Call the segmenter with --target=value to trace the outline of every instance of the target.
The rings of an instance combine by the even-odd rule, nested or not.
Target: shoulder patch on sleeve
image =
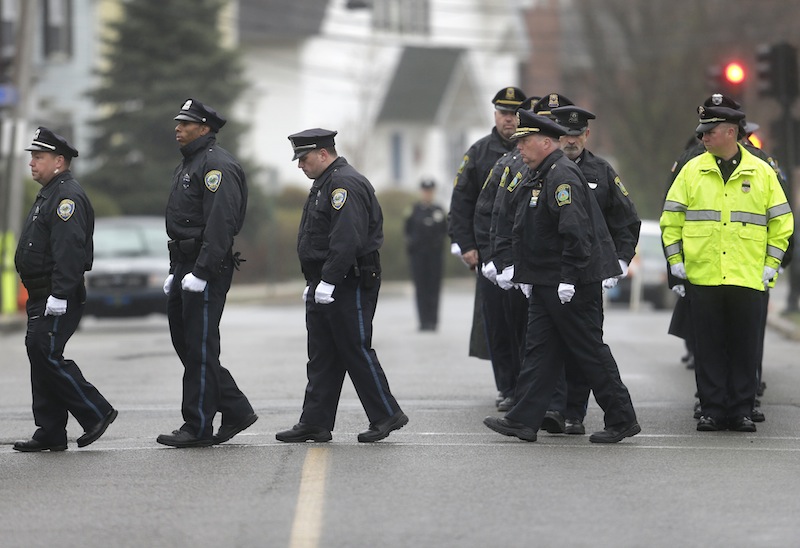
[[[571,203],[571,188],[569,184],[562,184],[557,187],[555,194],[556,204],[560,207]]]
[[[207,189],[212,192],[216,192],[220,186],[223,175],[221,171],[217,170],[211,170],[205,174],[204,178],[204,182]]]
[[[57,210],[57,215],[64,221],[69,220],[75,211],[76,207],[74,201],[67,199],[63,199],[59,204]]]
[[[469,162],[469,157],[470,156],[466,155],[463,158],[462,163],[461,163],[454,180],[454,186],[456,186],[458,182],[459,177],[463,172],[465,168]]]
[[[510,172],[510,167],[506,166],[501,176],[501,178],[499,182],[499,188],[505,188],[507,178]]]
[[[614,182],[620,190],[624,196],[628,196],[628,192],[627,190],[621,181],[620,177],[618,176],[617,176],[614,181]]]
[[[331,194],[331,203],[332,207],[336,210],[340,210],[345,204],[347,197],[347,190],[343,188],[338,188],[333,190]]]

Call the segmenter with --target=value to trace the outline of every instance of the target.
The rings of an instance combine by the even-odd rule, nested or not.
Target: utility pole
[[[0,295],[6,300],[2,310],[9,310],[7,299],[16,298],[16,293],[13,289],[17,283],[13,260],[13,253],[22,223],[21,212],[23,206],[24,186],[22,171],[23,157],[20,136],[26,131],[31,101],[31,73],[33,42],[35,34],[36,9],[39,3],[22,0],[18,5],[19,13],[15,43],[15,52],[12,64],[12,88],[18,99],[12,107],[12,114],[9,120],[7,155],[4,177],[5,181],[5,191],[3,203],[5,210],[0,227],[2,249],[0,255]]]

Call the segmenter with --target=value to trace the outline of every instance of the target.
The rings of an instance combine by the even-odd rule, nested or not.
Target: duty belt
[[[201,246],[201,242],[195,239],[187,239],[183,240],[171,240],[167,243],[171,259],[177,261],[191,261],[196,260],[199,254]]]

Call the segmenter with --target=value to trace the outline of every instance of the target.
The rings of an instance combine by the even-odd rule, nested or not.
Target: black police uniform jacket
[[[607,225],[616,249],[617,257],[629,264],[634,256],[639,237],[641,221],[627,190],[616,172],[607,161],[585,149],[575,161],[583,174],[599,205]]]
[[[512,236],[515,206],[512,202],[515,195],[514,192],[526,178],[530,171],[520,155],[510,153],[503,158],[508,158],[506,163],[502,157],[498,162],[503,162],[505,165],[499,178],[496,194],[491,210],[489,238],[489,248],[491,252],[491,259],[499,272],[513,264],[512,245]],[[493,173],[490,177],[494,178],[497,174]]]
[[[518,156],[511,151],[501,156],[490,170],[482,186],[476,202],[473,221],[475,240],[481,261],[488,262],[494,259],[492,240],[492,212],[494,204],[500,185],[505,185],[508,180],[513,177],[510,166]]]
[[[166,211],[166,227],[169,238],[176,241],[195,240],[197,257],[192,272],[197,277],[207,281],[219,274],[226,260],[231,256],[234,237],[241,230],[245,217],[248,194],[245,174],[240,164],[228,151],[216,145],[216,134],[209,133],[180,148],[184,160],[175,170]],[[175,258],[171,257],[170,273],[174,271]]]
[[[407,249],[410,254],[417,254],[437,256],[443,251],[445,237],[447,233],[447,226],[446,215],[442,207],[436,204],[427,204],[420,202],[413,205],[411,213],[407,216],[404,226],[404,233],[406,240]]]
[[[519,202],[513,230],[513,240],[515,272],[514,281],[538,285],[556,286],[560,283],[579,285],[593,283],[621,274],[613,242],[599,207],[578,166],[559,149],[547,156],[518,190],[523,193]]]
[[[68,170],[58,175],[39,191],[22,230],[15,256],[15,266],[23,281],[39,278],[49,278],[50,295],[65,300],[83,286],[83,274],[92,268],[93,250],[94,211],[83,189]]]
[[[514,148],[514,143],[503,139],[495,127],[490,134],[476,141],[467,151],[460,166],[455,179],[450,208],[450,228],[452,240],[460,246],[462,253],[477,249],[475,238],[474,216],[476,204],[482,187],[489,173],[494,165],[501,156]]]
[[[303,210],[298,236],[297,249],[302,270],[307,280],[323,280],[336,286],[360,260],[378,251],[383,242],[382,211],[370,181],[349,165],[344,157],[337,157],[313,183]],[[370,265],[377,266],[377,258],[370,259]]]

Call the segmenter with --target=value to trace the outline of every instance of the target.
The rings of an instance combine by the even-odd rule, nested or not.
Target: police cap
[[[434,189],[436,185],[435,181],[431,179],[423,179],[420,184],[420,188],[426,190]]]
[[[573,105],[574,103],[566,97],[557,93],[551,93],[544,96],[532,105],[532,112],[550,117],[552,109],[562,106]]]
[[[542,98],[539,96],[532,96],[527,98],[520,104],[519,109],[528,110],[532,110],[533,105]]]
[[[715,107],[707,107],[702,105],[697,108],[699,116],[699,125],[695,128],[696,133],[701,134],[709,131],[721,123],[730,123],[739,126],[741,121],[745,118],[745,113],[740,110],[728,107],[721,106]]]
[[[518,127],[515,133],[510,138],[517,139],[534,134],[558,138],[566,133],[566,129],[555,122],[547,116],[536,114],[526,110],[520,110],[517,112],[518,122]]]
[[[294,151],[293,161],[301,158],[311,151],[317,149],[321,149],[335,146],[334,136],[339,132],[320,128],[313,128],[288,136]]]
[[[31,144],[24,150],[29,151],[37,151],[50,152],[64,157],[70,159],[78,156],[78,151],[68,143],[66,139],[45,127],[39,127],[35,132]]]
[[[179,113],[174,119],[176,120],[193,122],[208,125],[212,131],[217,132],[224,126],[227,121],[223,116],[218,113],[212,108],[203,104],[195,99],[189,98],[184,102]]]
[[[555,117],[555,121],[565,128],[567,135],[581,135],[588,127],[588,121],[597,117],[594,114],[582,108],[572,105],[553,108],[550,113]]]
[[[513,112],[517,110],[525,98],[525,94],[520,88],[514,87],[507,87],[498,91],[494,97],[492,102],[497,110]]]

